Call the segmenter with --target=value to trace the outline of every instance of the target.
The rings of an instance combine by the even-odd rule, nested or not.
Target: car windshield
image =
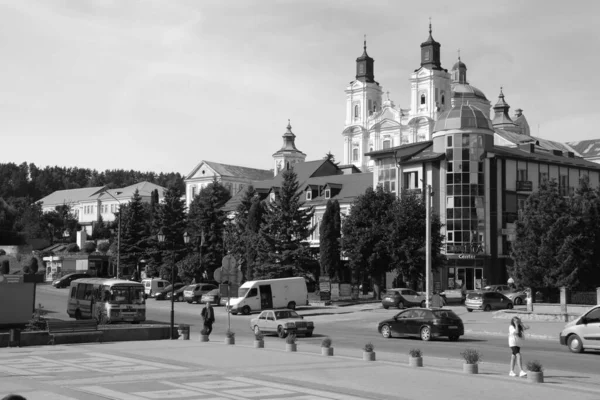
[[[453,311],[449,310],[432,310],[434,317],[439,318],[446,318],[459,319],[459,318]]]
[[[297,319],[301,319],[302,317],[294,311],[276,311],[275,314],[276,318],[279,319],[292,319],[296,318]]]
[[[208,295],[215,296],[213,295],[218,295],[219,293],[219,289],[213,289],[206,293]]]
[[[143,288],[137,287],[121,286],[117,286],[109,290],[109,294],[108,300],[110,304],[144,304],[144,292]]]
[[[468,299],[481,299],[481,293],[468,293],[467,296]]]

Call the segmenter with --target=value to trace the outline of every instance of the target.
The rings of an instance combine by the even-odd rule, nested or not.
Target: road
[[[384,310],[383,308],[361,311],[358,306],[338,308],[340,314],[310,315],[324,311],[314,307],[298,309],[299,313],[314,321],[316,327],[314,336],[310,338],[299,338],[299,344],[306,342],[319,345],[323,337],[330,336],[335,348],[350,348],[359,350],[368,342],[372,342],[377,352],[395,353],[404,358],[410,349],[416,347],[420,348],[425,356],[455,359],[461,359],[460,353],[467,347],[479,350],[483,357],[484,362],[506,364],[508,374],[510,357],[506,336],[495,336],[473,333],[469,333],[462,337],[459,342],[450,342],[445,339],[423,342],[419,339],[403,338],[384,339],[377,331],[377,323],[396,314],[398,310]],[[558,345],[558,332],[556,341],[528,339],[522,351],[524,360],[538,360],[544,365],[555,370],[585,373],[596,372],[600,359],[600,353],[587,352],[582,354],[572,354],[563,346]],[[48,313],[48,318],[69,319],[66,313],[67,289],[56,289],[47,285],[39,285],[37,292],[36,303],[40,303]],[[508,325],[508,320],[494,320],[491,313],[467,313],[463,307],[454,307],[455,312],[462,318],[467,331],[485,331],[488,326],[498,327],[500,323]],[[201,304],[175,303],[175,323],[189,324],[193,332],[198,333],[202,327],[200,318]],[[147,299],[147,322],[170,323],[170,302]],[[250,339],[254,336],[248,323],[252,316],[235,315],[230,318],[231,329],[235,332],[237,338]],[[215,307],[216,320],[213,335],[223,336],[228,326],[228,317],[223,307]],[[274,336],[266,338],[267,345],[282,340]]]

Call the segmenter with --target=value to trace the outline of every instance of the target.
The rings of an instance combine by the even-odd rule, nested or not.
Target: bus
[[[132,281],[110,278],[84,278],[71,281],[68,302],[67,314],[72,318],[78,319],[94,319],[101,324],[107,324],[113,322],[129,322],[137,324],[146,320],[146,309],[143,284]]]

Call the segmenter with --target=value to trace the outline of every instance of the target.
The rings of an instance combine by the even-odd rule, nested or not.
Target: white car
[[[304,318],[295,311],[290,309],[284,309],[280,310],[266,310],[261,312],[257,318],[250,319],[250,327],[255,333],[276,333],[279,337],[284,338],[290,333],[294,333],[308,337],[312,336],[314,329],[314,323],[311,321],[304,321]]]
[[[571,352],[580,353],[587,349],[591,349],[600,350],[600,306],[595,306],[577,319],[567,323],[565,327],[560,334],[560,344],[568,347]]]

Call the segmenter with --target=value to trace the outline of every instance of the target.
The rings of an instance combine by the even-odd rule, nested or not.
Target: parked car
[[[156,300],[161,300],[170,299],[172,294],[173,289],[173,285],[168,285],[163,289],[159,291],[156,292],[154,296]],[[185,286],[187,286],[183,283],[175,283],[175,291]]]
[[[196,283],[198,284],[193,284],[186,287],[184,291],[184,300],[191,304],[191,303],[195,302],[200,303],[202,296],[212,290],[218,288],[212,284],[200,283]]]
[[[210,302],[211,304],[220,305],[221,296],[220,292],[221,291],[217,288],[208,292],[201,297],[201,302],[204,303]]]
[[[566,324],[564,329],[560,332],[559,340],[561,345],[566,345],[571,352],[576,353],[580,353],[588,349],[600,350],[600,306],[596,306],[589,310],[578,318]]]
[[[378,331],[385,338],[390,338],[394,336],[418,336],[424,341],[428,341],[435,337],[439,337],[443,336],[452,341],[457,341],[464,333],[464,326],[460,317],[455,314],[452,310],[446,309],[435,309],[418,308],[402,311],[392,318],[379,322],[378,327]]]
[[[174,294],[176,303],[177,302],[183,302],[184,300],[184,292],[189,285],[185,285],[177,289],[176,289]]]
[[[294,333],[308,337],[312,336],[314,329],[314,323],[311,321],[307,321],[295,311],[290,309],[282,309],[280,310],[264,310],[257,317],[250,320],[250,328],[256,333],[260,332],[267,333],[275,333],[281,338],[285,338],[289,333]]]
[[[521,305],[526,304],[527,292],[514,289],[507,285],[491,285],[484,287],[484,291],[492,291],[499,292],[503,294],[511,300],[514,305]]]
[[[72,273],[64,275],[60,278],[57,279],[52,282],[52,285],[57,288],[65,288],[70,286],[71,282],[77,279],[87,278],[91,278],[92,276],[86,273]]]
[[[382,301],[382,305],[386,310],[390,307],[396,307],[402,309],[406,307],[416,306],[417,307],[425,307],[426,301],[426,297],[410,289],[406,288],[394,288],[392,289],[387,289],[383,297]]]
[[[161,291],[171,283],[165,279],[157,278],[144,278],[141,282],[144,286],[145,296],[146,298],[150,297],[154,297],[157,293]]]
[[[473,291],[468,293],[465,302],[465,306],[468,312],[472,312],[474,309],[477,310],[490,311],[494,309],[513,309],[513,304],[510,299],[501,293],[488,291]]]

